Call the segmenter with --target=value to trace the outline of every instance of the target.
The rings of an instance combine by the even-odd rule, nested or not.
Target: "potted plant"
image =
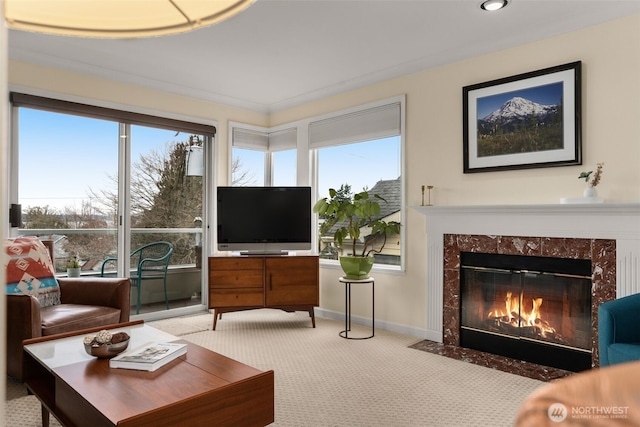
[[[581,172],[578,178],[580,179],[584,179],[587,184],[587,189],[586,187],[582,195],[585,197],[597,197],[597,192],[595,188],[600,182],[604,163],[597,163],[597,167],[595,172],[592,176],[593,171]]]
[[[387,203],[386,200],[377,194],[370,195],[368,191],[351,194],[342,187],[340,192],[332,188],[329,191],[329,197],[318,200],[314,206],[313,211],[323,217],[331,218],[333,224],[339,225],[334,234],[334,241],[342,251],[344,242],[347,238],[351,239],[351,250],[350,255],[340,255],[339,261],[347,279],[363,279],[367,278],[374,262],[373,254],[380,253],[386,244],[388,235],[399,234],[401,224],[396,221],[385,221],[379,218],[380,212],[380,201]],[[362,248],[358,251],[357,246],[362,235]],[[365,234],[367,230],[370,234]]]
[[[67,277],[80,277],[81,267],[79,260],[77,257],[78,256],[74,256],[68,260],[67,265]]]

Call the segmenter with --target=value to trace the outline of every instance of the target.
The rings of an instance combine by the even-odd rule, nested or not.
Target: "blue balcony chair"
[[[143,246],[137,249],[130,254],[131,262],[131,266],[136,268],[135,272],[132,272],[130,277],[132,289],[137,287],[136,314],[139,314],[141,302],[140,298],[142,284],[144,280],[154,280],[163,279],[165,301],[167,310],[169,309],[169,305],[167,293],[167,276],[168,268],[173,251],[173,246],[170,242],[154,242]],[[117,262],[117,258],[107,258],[102,262],[101,269],[101,276],[105,277],[105,268],[108,264]]]
[[[602,367],[631,361],[640,360],[640,293],[638,293],[603,303],[598,307],[598,327],[600,366]]]

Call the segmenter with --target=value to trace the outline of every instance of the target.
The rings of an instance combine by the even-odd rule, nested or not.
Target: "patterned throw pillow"
[[[55,270],[47,248],[37,237],[18,237],[5,240],[5,250],[7,255],[5,267],[7,285],[6,294],[22,294],[35,296],[43,307],[60,304],[60,288],[55,276]]]

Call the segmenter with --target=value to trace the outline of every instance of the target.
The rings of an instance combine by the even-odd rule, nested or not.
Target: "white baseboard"
[[[132,307],[132,312],[130,316],[130,321],[141,320],[147,322],[190,315],[199,314],[212,313],[204,304],[196,305],[176,308],[169,310],[163,310],[135,315],[135,307]]]
[[[427,330],[380,320],[375,320],[375,328],[391,332],[415,337],[423,339],[427,339],[428,334]],[[315,309],[315,315],[318,317],[336,320],[343,322],[345,321],[345,316],[344,312],[329,310],[317,307]],[[358,325],[371,327],[371,319],[364,317],[351,315],[351,322]]]

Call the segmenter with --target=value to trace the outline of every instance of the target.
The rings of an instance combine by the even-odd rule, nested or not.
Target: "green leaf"
[[[594,171],[589,171],[587,172],[581,172],[578,178],[580,179],[584,179],[585,181],[589,181],[588,180],[590,176],[593,172]]]
[[[374,194],[374,198],[380,199],[381,200],[385,202],[386,203],[387,203],[386,199],[385,199],[381,196],[377,194]]]
[[[325,199],[321,199],[316,202],[313,208],[313,212],[315,213],[319,213],[321,216],[324,215],[327,209],[327,204],[326,197]]]

